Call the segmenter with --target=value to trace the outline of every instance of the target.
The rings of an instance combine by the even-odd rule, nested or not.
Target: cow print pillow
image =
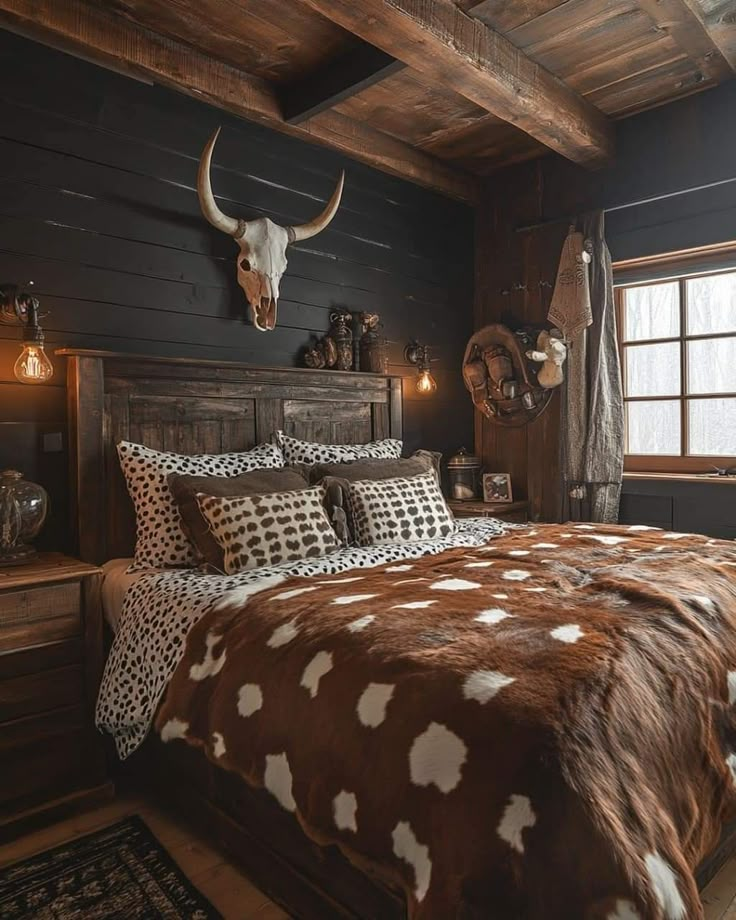
[[[321,487],[302,490],[270,493],[245,497],[223,497],[198,494],[197,499],[201,513],[210,526],[210,532],[224,552],[224,568],[227,575],[262,566],[294,561],[325,555],[339,548],[340,543],[330,523],[323,505],[324,492]]]
[[[400,457],[403,445],[401,440],[389,438],[362,444],[331,445],[301,440],[287,435],[280,430],[274,433],[274,440],[281,450],[287,463],[339,463],[361,459],[394,459]]]
[[[408,478],[397,478],[378,481],[363,480],[349,483],[349,499],[355,539],[358,545],[365,546],[388,543],[416,542],[444,538],[453,533],[455,529],[454,519],[439,488],[434,471]]]
[[[284,467],[283,456],[279,448],[272,444],[261,444],[249,451],[214,455],[185,455],[159,451],[131,442],[123,441],[118,444],[118,455],[129,493],[135,507],[137,536],[134,562],[130,571],[151,567],[173,567],[194,566],[198,560],[195,551],[183,529],[180,514],[169,489],[167,478],[170,473],[210,475],[226,477],[257,469]]]

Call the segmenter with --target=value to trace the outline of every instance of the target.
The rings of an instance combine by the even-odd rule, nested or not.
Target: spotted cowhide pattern
[[[225,573],[232,574],[248,569],[321,556],[336,550],[340,544],[323,505],[325,491],[319,486],[314,488],[247,496],[224,497],[198,494],[197,500],[200,511],[209,525],[211,534],[223,551]]]
[[[434,470],[425,474],[409,477],[398,477],[385,480],[361,480],[347,483],[350,515],[357,544],[363,546],[385,543],[416,542],[447,537],[454,531],[454,518],[443,497]]]
[[[693,873],[735,811],[736,720],[736,547],[732,543],[650,529],[594,525],[549,525],[510,533],[474,550],[454,549],[435,556],[317,579],[291,579],[240,602],[235,590],[195,625],[156,721],[162,740],[201,746],[215,763],[266,789],[319,843],[335,843],[359,866],[404,887],[412,918],[494,917],[500,920],[698,920],[704,916]]]

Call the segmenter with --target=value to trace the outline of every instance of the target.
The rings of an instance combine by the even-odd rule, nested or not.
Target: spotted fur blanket
[[[642,528],[549,525],[504,535],[485,546],[335,576],[293,579],[245,599],[230,596],[195,625],[156,721],[162,739],[202,746],[212,761],[269,791],[315,841],[337,844],[356,865],[406,889],[410,917],[437,920],[461,916],[555,920],[696,920],[703,917],[693,872],[701,859],[715,846],[723,823],[735,815],[736,721],[731,706],[736,699],[736,549],[733,543]]]

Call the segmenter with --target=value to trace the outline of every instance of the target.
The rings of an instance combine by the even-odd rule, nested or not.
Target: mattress
[[[133,561],[131,558],[111,559],[102,566],[103,576],[101,593],[104,616],[113,633],[117,633],[126,593],[130,587],[138,581],[142,575],[151,573],[140,571],[129,573],[128,569]]]

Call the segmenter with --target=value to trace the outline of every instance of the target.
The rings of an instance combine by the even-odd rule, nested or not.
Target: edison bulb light
[[[22,383],[41,383],[49,379],[53,374],[53,367],[49,359],[46,355],[42,344],[29,342],[24,344],[22,351],[15,363],[14,372],[17,379]]]
[[[437,384],[435,380],[428,369],[424,369],[419,372],[416,383],[416,389],[419,394],[424,395],[430,395],[437,391]]]

